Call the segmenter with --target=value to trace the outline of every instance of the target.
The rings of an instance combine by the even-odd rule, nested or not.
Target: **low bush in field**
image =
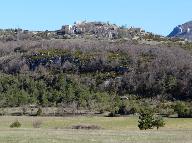
[[[21,123],[17,120],[11,124],[10,127],[11,128],[17,128],[21,127]]]

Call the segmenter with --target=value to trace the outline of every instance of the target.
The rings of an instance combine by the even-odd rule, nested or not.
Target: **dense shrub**
[[[192,111],[191,107],[186,104],[183,102],[177,102],[174,108],[175,112],[177,113],[179,118],[188,118],[192,117]]]
[[[41,116],[42,114],[43,113],[41,108],[38,108],[36,115],[37,116]]]
[[[173,102],[163,103],[161,102],[157,104],[156,107],[156,112],[162,115],[163,116],[170,117],[170,116],[175,114],[174,107],[175,106]]]
[[[122,104],[120,105],[118,113],[122,115],[126,115],[139,113],[142,108],[145,108],[145,106],[141,105],[142,103],[141,101],[134,99],[135,100],[130,99],[128,100],[122,101]]]
[[[129,111],[127,109],[125,105],[121,105],[119,109],[118,113],[122,115],[127,115]]]

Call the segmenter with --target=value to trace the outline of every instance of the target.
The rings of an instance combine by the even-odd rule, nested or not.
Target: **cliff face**
[[[170,37],[176,37],[184,39],[191,41],[192,41],[192,21],[188,21],[190,22],[187,22],[181,25],[179,25],[173,29],[173,31],[167,36]]]

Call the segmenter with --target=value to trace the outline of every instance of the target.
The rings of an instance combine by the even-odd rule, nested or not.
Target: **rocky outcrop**
[[[173,29],[173,30],[168,36],[168,37],[181,38],[187,40],[192,41],[192,21],[190,21],[181,25],[179,25]]]
[[[106,24],[108,23],[96,22],[89,22],[83,21],[85,22],[77,22],[73,25],[63,25],[61,29],[57,31],[57,34],[62,35],[68,35],[75,36],[73,35],[83,36],[84,34],[88,34],[93,36],[94,37],[98,38],[98,37],[114,39],[112,38],[118,38],[118,29],[119,27],[113,24],[114,25]]]
[[[114,24],[112,24],[101,22],[88,22],[84,21],[82,22],[75,22],[75,24],[73,25],[63,25],[61,29],[57,31],[57,35],[61,35],[67,38],[76,37],[86,37],[101,38],[112,39],[125,38],[132,39],[135,35],[139,34],[140,35],[145,31],[140,28],[129,28],[120,27]]]
[[[146,34],[145,31],[140,28],[133,28],[135,27],[127,28],[121,25],[121,27],[114,24],[112,24],[101,22],[88,22],[85,21],[81,22],[75,22],[75,24],[71,25],[63,25],[61,29],[54,31],[47,31],[49,30],[43,31],[31,31],[19,29],[0,29],[0,41],[6,42],[10,41],[29,40],[33,40],[33,41],[45,39],[47,40],[56,39],[66,39],[83,38],[90,39],[94,38],[99,39],[109,39],[109,40],[125,38],[126,39],[135,39],[135,37],[141,37]]]
[[[127,72],[128,72],[128,67],[123,66],[119,65],[113,65],[109,63],[106,63],[100,59],[93,59],[95,58],[83,60],[79,58],[77,58],[70,54],[62,55],[57,55],[48,57],[39,53],[36,53],[29,57],[26,57],[26,62],[28,66],[31,71],[35,71],[39,66],[42,66],[46,68],[50,68],[50,66],[53,70],[53,68],[62,70],[65,72],[70,71],[83,73],[99,71],[107,72],[111,72],[112,71],[119,74],[123,74]]]

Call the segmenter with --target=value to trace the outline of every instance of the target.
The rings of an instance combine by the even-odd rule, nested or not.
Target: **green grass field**
[[[158,131],[156,129],[144,131],[140,131],[137,127],[137,117],[119,117],[115,118],[101,117],[43,117],[20,117],[2,116],[0,119],[0,143],[92,143],[90,142],[97,143],[192,143],[192,119],[182,119],[172,118],[166,119],[166,126]],[[102,129],[96,130],[79,130],[69,129],[74,125],[81,125],[79,124],[99,125]],[[22,124],[21,128],[15,129],[14,127],[13,129],[8,126],[16,120],[19,120]],[[42,124],[40,128],[33,128],[33,122],[41,120]]]

